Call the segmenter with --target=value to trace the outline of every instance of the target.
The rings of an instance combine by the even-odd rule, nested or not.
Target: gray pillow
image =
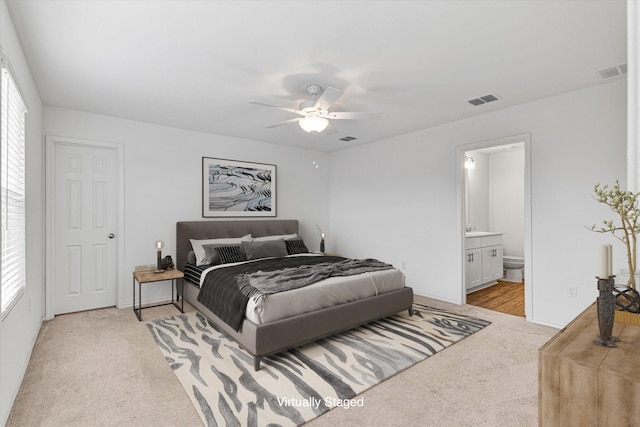
[[[257,241],[249,242],[243,241],[242,244],[247,260],[271,257],[283,257],[288,255],[286,245],[284,239],[277,239],[279,240]]]
[[[190,264],[196,265],[196,258],[195,253],[193,250],[188,253],[187,263]]]
[[[243,249],[240,245],[235,245],[231,246],[224,246],[216,247],[215,250],[218,254],[221,264],[240,262],[245,260]]]
[[[244,251],[242,247],[239,243],[226,243],[224,244],[207,244],[202,246],[204,250],[205,254],[205,258],[202,265],[217,265],[222,263],[219,253],[215,248],[235,246],[239,247],[241,252],[242,256],[244,256]]]

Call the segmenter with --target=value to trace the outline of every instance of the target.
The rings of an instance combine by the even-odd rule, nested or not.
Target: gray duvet
[[[345,259],[334,263],[323,263],[283,269],[275,271],[258,271],[253,273],[243,274],[237,277],[237,283],[241,292],[248,297],[258,297],[301,288],[331,277],[341,277],[376,271],[392,269],[393,266],[374,259]]]

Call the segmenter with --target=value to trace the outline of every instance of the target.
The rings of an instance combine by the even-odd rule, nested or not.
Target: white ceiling
[[[305,89],[311,82],[345,91],[335,110],[381,112],[382,118],[372,121],[334,121],[336,133],[319,135],[320,148],[328,151],[374,141],[602,83],[596,70],[626,62],[626,1],[143,1],[6,1],[44,104],[210,133],[310,148],[313,139],[295,124],[267,130],[266,125],[296,117],[290,113],[249,104],[250,99],[296,108],[307,97]],[[496,93],[501,100],[475,108],[466,101],[489,93]],[[351,143],[337,140],[346,135],[358,138]]]

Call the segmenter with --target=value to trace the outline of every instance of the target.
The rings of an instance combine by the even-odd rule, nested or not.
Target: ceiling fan
[[[329,120],[355,120],[379,118],[382,113],[356,112],[335,112],[329,111],[335,102],[343,95],[343,92],[333,87],[328,87],[323,91],[322,87],[316,84],[311,84],[307,87],[307,91],[312,97],[312,99],[304,101],[300,104],[298,109],[279,106],[253,100],[249,101],[249,103],[270,107],[296,114],[301,117],[294,118],[266,126],[266,128],[271,128],[297,122],[304,131],[309,132],[321,132],[326,129],[329,124]]]

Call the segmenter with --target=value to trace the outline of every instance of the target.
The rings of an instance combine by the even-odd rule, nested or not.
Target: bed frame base
[[[254,370],[259,370],[263,358],[296,347],[315,341],[320,339],[397,313],[406,310],[412,315],[413,292],[411,288],[406,287],[402,289],[320,310],[261,325],[257,325],[245,318],[240,331],[236,331],[219,318],[197,300],[199,288],[193,284],[189,283],[185,290],[186,301],[194,307],[227,335],[239,343],[242,348],[254,358]]]

